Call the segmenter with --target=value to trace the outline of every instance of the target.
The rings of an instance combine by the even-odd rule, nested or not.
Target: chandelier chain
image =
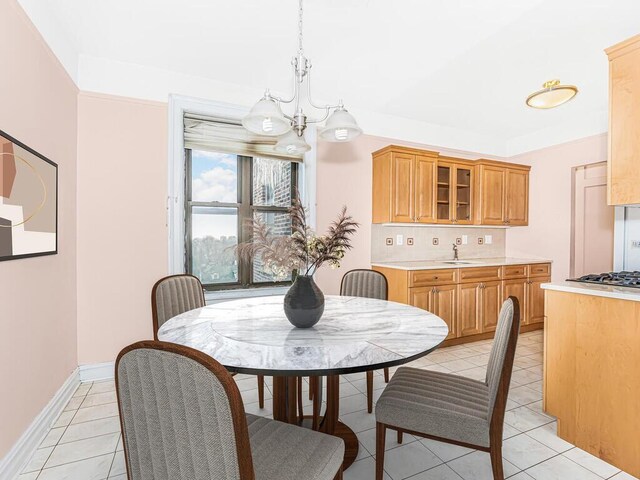
[[[303,51],[303,0],[299,0],[299,7],[298,32],[299,52],[302,53]]]

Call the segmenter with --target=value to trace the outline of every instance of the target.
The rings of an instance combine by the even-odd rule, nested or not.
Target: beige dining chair
[[[357,269],[346,272],[342,279],[339,293],[343,296],[351,296],[369,298],[383,300],[387,300],[388,296],[388,283],[386,277],[381,273],[373,270],[363,269]],[[366,371],[367,405],[368,413],[372,413],[373,407],[373,371]],[[383,369],[385,383],[389,383],[389,368]]]
[[[126,469],[129,480],[241,480],[304,479],[323,480],[341,479],[345,446],[340,438],[292,425],[245,413],[240,393],[233,379],[223,366],[207,355],[191,348],[166,342],[143,341],[132,344],[121,351],[115,365],[116,391],[121,424]]]
[[[182,313],[205,306],[204,289],[199,279],[193,275],[183,274],[178,274],[165,277],[157,281],[152,289],[151,298],[153,323],[154,339],[158,340],[157,332],[164,323],[173,317]],[[257,375],[259,408],[264,408],[264,376]]]
[[[520,325],[520,310],[517,298],[509,297],[504,303],[500,312],[495,337],[489,359],[485,381],[478,381],[456,375],[406,367],[399,368],[376,404],[376,480],[382,480],[384,470],[385,436],[387,428],[398,431],[398,442],[402,441],[403,432],[417,436],[488,452],[490,455],[494,480],[503,480],[502,445],[503,422]]]

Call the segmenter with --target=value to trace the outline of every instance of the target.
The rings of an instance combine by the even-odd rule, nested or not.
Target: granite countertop
[[[543,289],[571,293],[603,297],[640,302],[640,289],[635,288],[593,284],[567,281],[561,282],[554,282],[541,285]]]
[[[450,260],[422,261],[386,262],[371,262],[372,266],[405,270],[423,270],[438,269],[467,268],[493,266],[514,265],[541,263],[552,263],[551,260],[538,258],[492,257],[494,258],[470,259],[460,259],[457,264]]]

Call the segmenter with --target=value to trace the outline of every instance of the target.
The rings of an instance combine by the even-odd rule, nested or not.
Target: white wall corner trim
[[[103,363],[80,365],[79,370],[79,376],[80,382],[89,382],[102,380],[113,379],[115,375],[114,370],[115,366],[115,362],[107,362]]]
[[[13,479],[22,471],[48,432],[52,424],[58,417],[73,395],[80,383],[79,369],[76,368],[44,408],[33,421],[14,445],[0,462],[0,479]]]

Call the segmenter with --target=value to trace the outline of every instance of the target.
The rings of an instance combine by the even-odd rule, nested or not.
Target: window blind
[[[213,151],[242,155],[278,159],[297,162],[302,162],[303,158],[299,155],[289,155],[285,153],[277,152],[274,148],[278,138],[253,134],[245,129],[240,123],[234,120],[211,117],[189,113],[185,113],[184,120],[184,138],[185,148]]]

